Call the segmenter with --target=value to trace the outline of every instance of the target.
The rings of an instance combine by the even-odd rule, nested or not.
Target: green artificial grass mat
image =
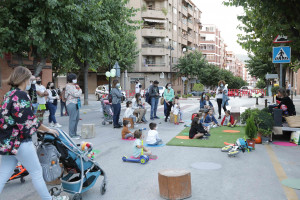
[[[238,138],[244,138],[245,134],[245,127],[238,127],[232,128],[224,126],[222,127],[213,128],[209,131],[211,135],[208,140],[193,139],[189,139],[183,140],[185,139],[179,139],[175,137],[169,141],[166,145],[173,146],[185,146],[197,147],[218,148],[225,147],[224,142],[233,143],[235,143]],[[191,127],[187,127],[178,134],[177,136],[183,136],[188,135],[187,133],[189,132],[190,128]],[[222,131],[225,130],[237,130],[241,132],[235,133],[226,133]]]

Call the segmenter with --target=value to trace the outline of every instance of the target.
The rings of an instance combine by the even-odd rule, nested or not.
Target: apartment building
[[[134,88],[134,81],[139,80],[142,84],[144,88],[148,88],[150,80],[158,80],[161,86],[165,86],[167,82],[172,82],[176,93],[179,91],[182,93],[184,89],[185,80],[180,78],[175,78],[176,72],[171,68],[177,63],[179,58],[189,51],[200,50],[200,31],[202,27],[201,22],[201,11],[196,7],[192,1],[188,0],[130,0],[129,6],[140,10],[134,18],[134,19],[142,22],[142,25],[140,29],[136,31],[137,41],[137,46],[140,51],[132,72],[128,72],[122,80],[126,90]]]
[[[224,39],[221,37],[221,33],[219,29],[215,25],[209,24],[204,24],[200,32],[200,48],[203,54],[206,58],[208,62],[217,66],[224,69],[225,68],[226,58],[226,49],[227,45],[224,43]]]

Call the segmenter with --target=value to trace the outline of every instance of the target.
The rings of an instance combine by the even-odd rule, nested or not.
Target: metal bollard
[[[268,101],[269,100],[265,99],[265,108],[267,108],[267,105]]]

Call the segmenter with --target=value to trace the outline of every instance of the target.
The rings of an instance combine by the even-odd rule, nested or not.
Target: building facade
[[[179,58],[189,51],[200,50],[200,31],[202,26],[201,23],[201,11],[196,7],[192,1],[188,0],[130,0],[128,7],[131,7],[141,9],[134,18],[136,20],[142,21],[142,25],[140,29],[136,31],[137,43],[137,47],[140,51],[132,72],[124,73],[123,74],[121,79],[125,90],[134,89],[135,81],[139,80],[143,86],[143,88],[148,88],[151,80],[158,80],[161,86],[165,86],[169,82],[173,82],[175,93],[183,93],[183,85],[186,83],[180,78],[175,78],[176,72],[172,69],[177,63]]]

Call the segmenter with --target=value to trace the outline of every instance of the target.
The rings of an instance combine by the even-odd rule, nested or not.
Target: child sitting
[[[146,141],[148,145],[155,145],[162,144],[162,141],[159,136],[157,130],[157,124],[155,123],[150,123],[149,126],[150,130],[148,131],[148,135]]]
[[[191,127],[189,133],[189,138],[192,139],[206,139],[208,138],[206,137],[211,135],[206,131],[202,125],[202,123],[201,123],[199,118],[197,117],[195,117],[192,121]]]
[[[142,148],[143,150],[143,154],[148,156],[153,159],[154,159],[158,156],[152,155],[151,156],[151,151],[147,148],[145,148],[142,144],[141,137],[142,139],[142,132],[141,130],[137,130],[134,132],[134,136],[136,139],[133,146],[133,157],[137,158],[141,156],[142,154]]]
[[[234,118],[231,114],[230,116],[230,112],[228,109],[226,112],[225,110],[225,115],[221,123],[222,126],[228,126],[232,127],[236,126],[237,120],[234,120]]]
[[[174,124],[178,124],[177,125],[180,123],[183,123],[182,118],[182,113],[180,109],[179,98],[180,97],[176,96],[175,99],[173,107],[174,120]],[[180,121],[178,120],[178,116],[179,114]]]
[[[129,131],[129,127],[131,126],[130,122],[128,120],[124,120],[123,123],[123,128],[121,133],[122,135],[122,139],[132,139],[134,138],[132,133],[133,132]]]
[[[132,108],[132,103],[131,101],[127,101],[126,104],[126,109],[123,116],[125,118],[132,118],[135,125],[136,125],[136,116],[133,114],[134,110]]]
[[[213,127],[219,126],[219,125],[217,121],[213,115],[213,111],[210,109],[209,109],[207,114],[206,112],[206,115],[204,119],[204,123],[208,124]]]
[[[214,111],[213,105],[210,100],[210,97],[207,95],[203,94],[200,101],[200,109],[212,109]]]

